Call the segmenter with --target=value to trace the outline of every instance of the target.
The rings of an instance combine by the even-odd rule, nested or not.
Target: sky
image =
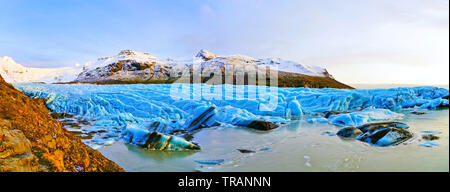
[[[66,67],[93,61],[100,57],[117,55],[122,49],[131,49],[149,53],[161,59],[188,59],[204,48],[218,55],[244,54],[257,58],[279,57],[304,64],[324,67],[338,80],[345,83],[380,84],[386,83],[405,84],[449,84],[449,0],[266,0],[174,0],[168,1],[148,0],[0,0],[0,56],[9,56],[26,67]]]

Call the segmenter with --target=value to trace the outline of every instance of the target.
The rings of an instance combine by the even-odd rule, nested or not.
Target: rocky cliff
[[[104,157],[101,153],[87,146],[78,138],[74,136],[63,127],[61,123],[52,118],[49,114],[49,110],[45,106],[43,100],[37,100],[29,98],[9,84],[0,76],[0,172],[90,172],[94,171],[103,172],[116,172],[124,170],[113,162]]]

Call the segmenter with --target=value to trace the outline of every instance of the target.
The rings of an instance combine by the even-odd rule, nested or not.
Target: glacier
[[[131,138],[141,135],[148,135],[153,132],[169,135],[182,135],[203,128],[217,126],[238,126],[249,127],[255,121],[271,122],[278,127],[297,119],[303,118],[312,123],[330,123],[337,126],[360,126],[367,123],[389,121],[402,119],[401,111],[408,108],[417,109],[435,109],[441,107],[448,107],[449,103],[448,99],[449,93],[447,89],[432,87],[422,87],[362,90],[348,89],[341,89],[285,88],[244,85],[170,84],[97,85],[86,84],[13,84],[16,88],[32,98],[44,98],[48,108],[55,112],[72,114],[85,120],[92,122],[94,128],[105,130],[109,132],[119,132],[126,141],[133,143]],[[126,129],[131,125],[145,131],[140,133],[134,129]],[[101,140],[96,144],[110,143],[110,140]],[[142,144],[141,140],[134,144]]]

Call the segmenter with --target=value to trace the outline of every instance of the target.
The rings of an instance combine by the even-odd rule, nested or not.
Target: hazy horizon
[[[66,67],[93,61],[100,57],[116,55],[120,50],[131,49],[149,53],[161,59],[185,59],[190,58],[201,49],[207,49],[218,55],[244,54],[257,58],[278,57],[308,65],[317,65],[325,68],[338,80],[347,84],[390,84],[449,85],[449,0],[404,0],[394,1],[384,0],[362,1],[351,0],[335,1],[299,1],[289,0],[273,1],[251,0],[244,1],[232,0],[217,0],[167,1],[119,0],[68,1],[48,0],[38,1],[22,0],[12,1],[0,0],[3,9],[0,13],[0,56],[8,56],[27,67]]]

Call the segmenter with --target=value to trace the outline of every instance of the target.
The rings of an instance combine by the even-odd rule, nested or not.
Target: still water
[[[431,111],[423,115],[414,115],[408,111],[404,111],[405,117],[401,122],[408,124],[415,137],[408,142],[392,147],[375,147],[359,141],[348,141],[327,133],[336,133],[340,128],[329,124],[311,124],[303,120],[294,121],[273,131],[265,132],[256,131],[241,127],[218,127],[203,129],[194,134],[194,141],[200,144],[203,150],[196,152],[179,152],[149,151],[139,147],[121,142],[117,142],[110,146],[104,146],[98,150],[108,158],[114,161],[127,171],[181,171],[186,172],[195,171],[218,172],[263,171],[275,172],[296,171],[323,171],[344,172],[377,171],[449,171],[449,109]],[[438,146],[430,147],[418,146],[426,141],[422,140],[423,131],[434,131],[439,132]],[[201,165],[195,162],[199,160],[221,160],[225,161],[218,165]],[[255,151],[255,153],[241,153],[236,149],[245,149]]]

